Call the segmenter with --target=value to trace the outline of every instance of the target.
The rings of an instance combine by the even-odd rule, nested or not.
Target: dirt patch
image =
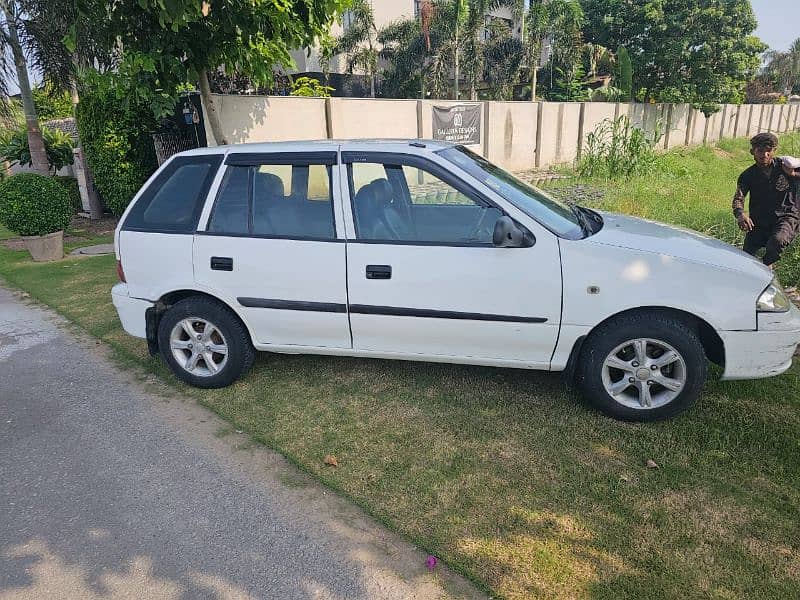
[[[734,157],[735,156],[731,153],[726,151],[718,147],[714,147],[713,151],[714,151],[715,155],[721,158],[726,159],[730,159]]]
[[[118,222],[118,218],[108,215],[98,220],[93,220],[77,215],[72,217],[69,228],[76,232],[80,231],[85,236],[93,236],[109,235],[113,234]],[[65,242],[68,240],[65,237]]]

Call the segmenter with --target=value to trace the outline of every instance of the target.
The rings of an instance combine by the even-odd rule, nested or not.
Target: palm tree
[[[781,93],[791,93],[795,86],[800,85],[800,38],[796,38],[791,45],[788,51],[784,52],[773,50],[766,52],[764,56],[767,63],[764,69],[766,75],[778,85]]]
[[[453,13],[453,22],[452,27],[454,34],[454,42],[452,50],[454,65],[454,99],[459,100],[460,68],[459,60],[460,52],[460,32],[464,24],[467,20],[469,12],[469,4],[468,0],[454,0]]]
[[[389,63],[384,73],[384,90],[386,95],[394,97],[409,97],[418,93],[424,98],[430,94],[433,98],[446,97],[449,86],[449,75],[454,64],[455,50],[453,25],[455,4],[450,0],[439,0],[434,2],[427,36],[419,19],[410,19],[391,23],[379,31],[378,40],[382,47],[379,55]]]
[[[503,22],[494,22],[489,25],[488,37],[484,45],[484,58],[486,66],[487,80],[492,92],[492,97],[496,100],[512,100],[514,87],[519,80],[519,74],[525,58],[525,49],[521,41],[513,36],[511,30]]]
[[[20,7],[15,0],[0,0],[0,6],[4,20],[0,25],[0,87],[0,95],[8,99],[8,86],[12,69],[7,61],[7,51],[10,47],[22,101],[32,165],[34,172],[44,175],[49,175],[49,165],[31,89],[22,39],[20,31],[24,24]]]
[[[21,9],[17,29],[24,32],[23,46],[32,67],[42,73],[46,81],[52,84],[56,90],[69,90],[74,110],[79,100],[78,88],[79,70],[88,65],[101,72],[112,69],[118,64],[119,52],[108,52],[104,50],[99,38],[104,30],[96,25],[105,18],[105,6],[92,3],[82,3],[80,11],[75,0],[16,0],[15,4]],[[87,164],[83,161],[89,197],[90,215],[92,219],[102,218],[102,206],[93,186],[91,174]]]
[[[511,7],[516,19],[521,21],[521,38],[526,54],[525,63],[529,72],[532,102],[537,100],[538,69],[545,42],[549,38],[554,53],[559,54],[561,60],[570,59],[574,65],[577,61],[582,43],[580,32],[583,20],[583,12],[577,0],[505,0],[501,3]]]
[[[355,0],[348,12],[350,19],[349,23],[342,36],[336,39],[332,54],[345,54],[348,72],[352,74],[357,67],[365,72],[370,81],[370,97],[375,98],[379,54],[376,43],[378,34],[374,20],[374,14],[369,0]]]

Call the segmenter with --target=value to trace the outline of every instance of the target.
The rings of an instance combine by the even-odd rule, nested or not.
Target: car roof
[[[408,152],[411,148],[415,150],[424,149],[431,151],[435,151],[454,146],[455,144],[438,140],[416,139],[377,139],[327,140],[309,140],[248,143],[198,148],[181,152],[179,156],[237,153],[255,153],[329,151],[347,151]]]

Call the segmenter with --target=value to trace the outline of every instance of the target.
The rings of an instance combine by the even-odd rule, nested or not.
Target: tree
[[[492,97],[496,100],[513,100],[513,88],[519,80],[519,74],[525,58],[525,51],[522,42],[513,36],[511,29],[501,22],[496,21],[489,24],[488,36],[483,49],[484,58],[486,66],[487,78],[491,91]]]
[[[426,40],[418,20],[411,19],[394,22],[381,29],[378,34],[378,40],[382,47],[380,57],[387,61],[387,68],[383,71],[382,94],[388,97],[405,98],[420,96],[424,99],[426,95],[424,79],[424,73],[427,55]],[[436,37],[435,32],[431,32],[431,39]]]
[[[55,98],[68,90],[72,114],[76,114],[79,101],[80,73],[89,69],[102,73],[114,70],[119,63],[120,49],[115,40],[102,37],[110,34],[97,24],[105,22],[108,7],[102,3],[93,3],[80,0],[18,0],[26,15],[25,26],[28,42],[28,58],[33,67],[43,74],[50,87],[48,97]],[[90,219],[102,218],[103,208],[94,186],[94,177],[85,159],[80,163],[85,177]],[[63,101],[57,107],[48,102],[46,108],[54,108],[63,116],[66,107]],[[82,141],[82,133],[78,124],[79,136]],[[39,102],[34,91],[34,100]]]
[[[459,99],[460,69],[459,61],[460,51],[460,33],[462,28],[468,17],[468,0],[453,0],[454,4],[452,14],[453,21],[452,28],[454,35],[454,41],[452,50],[454,67],[454,96],[455,101]]]
[[[764,57],[767,62],[764,68],[764,74],[770,82],[772,82],[780,93],[787,95],[791,94],[794,89],[800,86],[800,38],[797,38],[786,52],[770,50],[765,53]]]
[[[697,106],[704,105],[708,111],[713,103],[738,102],[743,99],[745,83],[753,77],[759,66],[759,55],[766,47],[752,34],[757,25],[749,0],[649,0],[638,2],[631,0],[581,0],[586,20],[584,32],[587,41],[610,47],[625,46],[630,54],[633,70],[633,91],[638,99],[666,102],[690,102]]]
[[[348,72],[353,73],[356,68],[363,70],[370,82],[370,97],[375,98],[378,63],[377,33],[372,6],[369,0],[354,0],[352,5],[348,12],[350,19],[343,35],[336,39],[330,54],[345,54]]]
[[[626,102],[631,102],[632,98],[632,65],[630,55],[625,46],[619,45],[617,52],[618,74],[618,83],[617,87],[621,90],[621,101]]]
[[[273,65],[291,65],[290,49],[311,46],[320,38],[326,37],[334,19],[349,4],[349,0],[252,0],[245,2],[234,0],[205,0],[201,2],[175,2],[160,0],[144,0],[109,3],[102,0],[83,0],[94,12],[106,7],[108,18],[95,24],[105,30],[104,39],[108,50],[120,47],[124,49],[118,69],[137,83],[134,93],[141,98],[149,99],[158,115],[171,112],[176,93],[188,81],[198,81],[213,136],[218,144],[227,144],[210,90],[209,72],[221,67],[247,75],[257,85],[269,83],[273,77]]]
[[[43,121],[54,119],[65,118],[73,116],[73,106],[71,100],[70,95],[62,89],[56,88],[50,81],[44,85],[32,90],[33,99],[36,107],[39,118]]]
[[[582,15],[581,8],[577,0],[504,0],[502,4],[510,6],[516,18],[521,20],[521,38],[525,52],[525,64],[528,70],[532,102],[537,100],[538,73],[539,65],[546,40],[550,40],[553,51],[559,51],[558,67],[569,73],[573,72],[577,64],[583,42],[581,37]],[[565,59],[569,59],[572,64],[566,64]]]
[[[429,94],[437,99],[448,94],[450,70],[454,63],[455,46],[453,29],[455,4],[449,0],[440,0],[433,3],[427,34],[423,29],[421,19],[411,19],[399,21],[388,25],[379,31],[378,40],[382,47],[380,56],[388,62],[383,84],[385,95],[392,97],[410,97],[420,94],[424,99]]]
[[[11,68],[7,63],[7,50],[10,48],[13,59],[22,101],[32,167],[35,172],[46,176],[49,172],[49,164],[30,85],[23,43],[25,31],[24,22],[21,18],[22,12],[18,3],[13,0],[0,0],[0,8],[3,14],[4,20],[0,25],[0,47],[2,51],[0,58],[0,71],[6,76],[0,77],[0,94],[8,98],[8,76]]]

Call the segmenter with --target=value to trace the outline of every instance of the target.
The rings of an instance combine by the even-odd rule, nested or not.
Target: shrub
[[[83,207],[77,178],[68,176],[57,176],[53,178],[67,190],[74,213],[81,211]]]
[[[41,131],[50,170],[57,171],[65,166],[73,164],[73,143],[70,135],[60,130],[42,127]],[[30,152],[26,125],[23,123],[14,129],[0,132],[0,155],[9,161],[25,165],[33,165]]]
[[[321,84],[318,79],[302,76],[294,79],[291,85],[292,89],[290,93],[291,96],[312,97],[329,97],[334,88]]]
[[[87,162],[93,173],[95,186],[107,207],[116,215],[121,215],[135,194],[157,166],[152,136],[157,124],[149,107],[144,105],[119,100],[118,91],[110,80],[105,81],[98,77],[82,92],[76,113],[82,143]]]
[[[69,192],[53,178],[32,173],[21,173],[3,180],[0,184],[0,222],[12,231],[24,236],[44,235],[65,229],[68,225],[72,214],[72,210]]]
[[[632,125],[628,117],[622,116],[615,120],[606,119],[599,124],[594,131],[587,136],[578,167],[580,175],[586,177],[600,177],[610,179],[624,178],[649,172],[653,169],[656,160],[655,147],[661,137],[661,123],[656,123],[656,131],[651,135],[639,128]]]

